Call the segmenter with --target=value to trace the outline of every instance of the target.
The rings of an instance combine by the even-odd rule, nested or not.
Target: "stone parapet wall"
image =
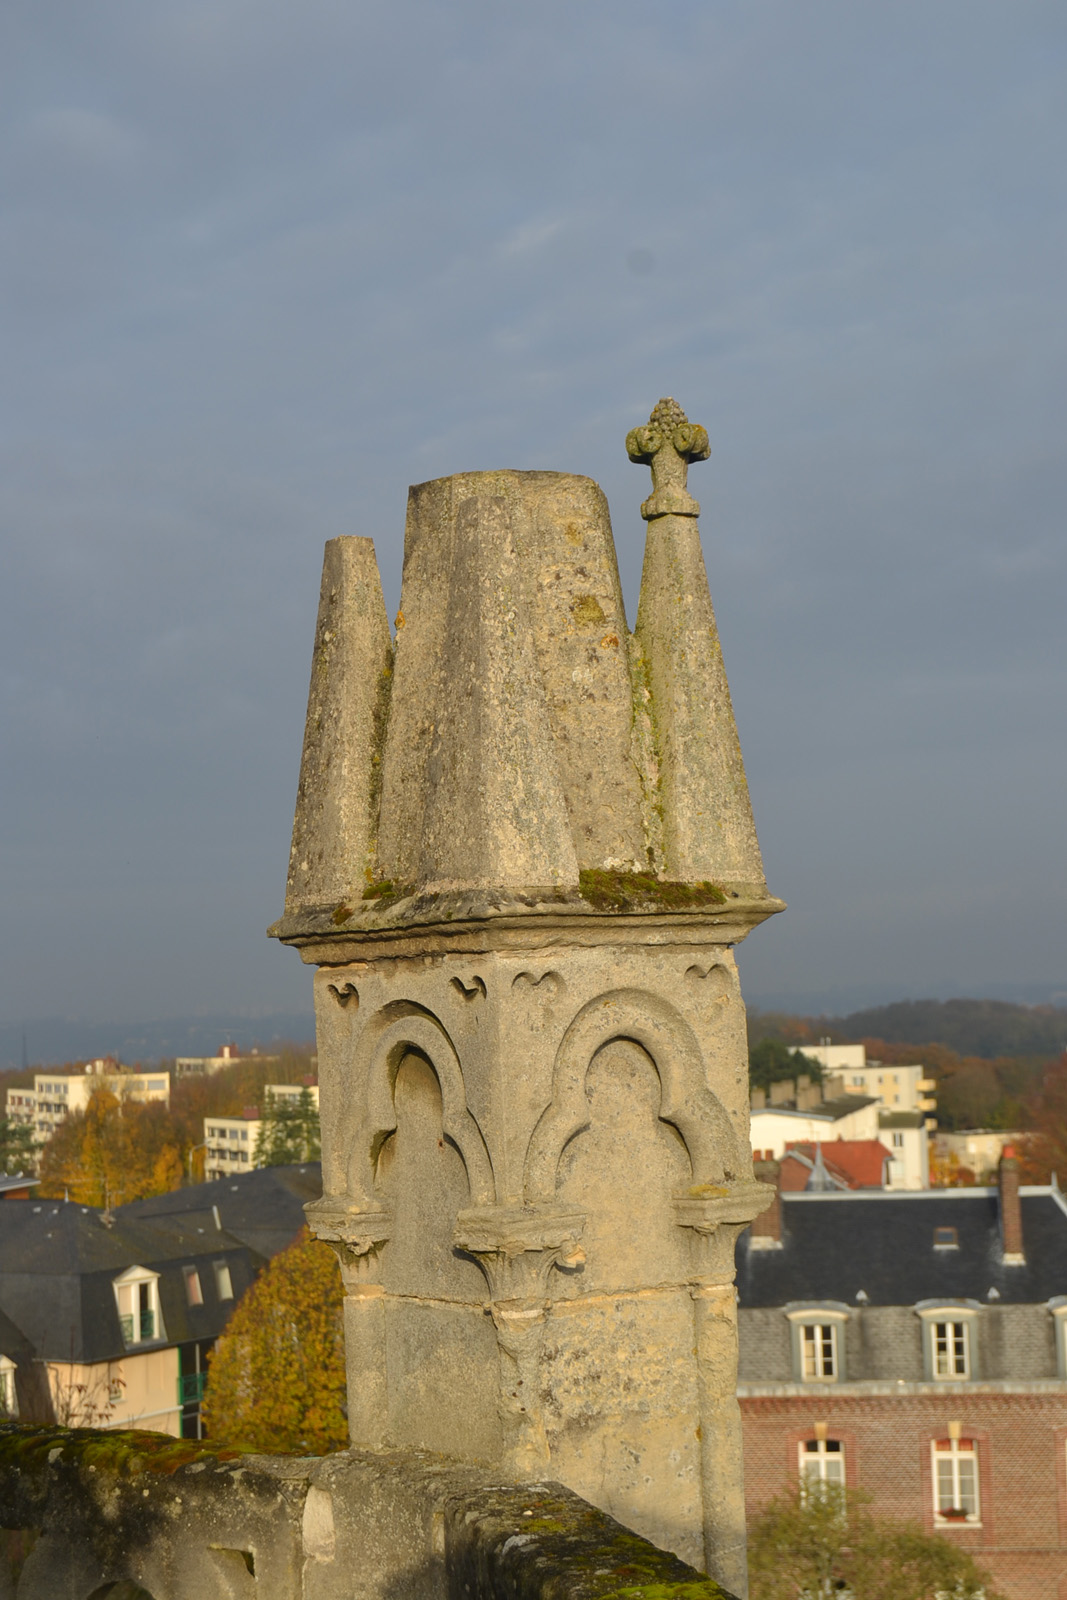
[[[556,1483],[517,1482],[422,1451],[352,1451],[321,1458],[248,1456],[159,1434],[10,1426],[0,1425],[0,1600],[101,1600],[112,1584],[137,1584],[155,1600],[449,1600],[646,1600],[732,1600],[726,1591],[675,1557],[648,1543]]]

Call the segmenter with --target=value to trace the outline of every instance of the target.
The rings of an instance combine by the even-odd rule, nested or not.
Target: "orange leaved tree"
[[[343,1294],[337,1261],[328,1246],[312,1240],[306,1228],[292,1245],[274,1257],[240,1303],[211,1356],[202,1414],[209,1437],[243,1450],[276,1453],[323,1454],[346,1447],[348,1440],[342,1312]]]

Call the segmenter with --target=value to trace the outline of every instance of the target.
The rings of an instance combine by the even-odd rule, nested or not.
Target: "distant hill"
[[[777,1037],[793,1044],[829,1036],[834,1043],[857,1042],[867,1038],[889,1044],[923,1046],[940,1045],[962,1057],[1027,1059],[1034,1062],[1051,1060],[1067,1048],[1067,1009],[1050,1005],[1029,1005],[986,999],[904,1001],[860,1010],[844,1015],[800,1015],[792,1012],[749,1009],[749,1044],[766,1037]]]
[[[999,1057],[1058,1056],[1067,1046],[1067,1009],[1045,1006],[1031,1007],[993,1000],[954,999],[946,1001],[905,1001],[859,1011],[838,1019],[828,1019],[827,1031],[854,1039],[873,1037],[896,1043],[940,1043],[962,1055],[993,1059]]]

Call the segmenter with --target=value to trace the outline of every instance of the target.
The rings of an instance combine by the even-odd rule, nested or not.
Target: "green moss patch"
[[[382,879],[369,881],[363,890],[363,900],[372,902],[371,909],[385,909],[413,893],[411,886],[394,882],[390,880]]]
[[[29,1473],[62,1465],[84,1467],[130,1478],[147,1471],[169,1476],[182,1467],[196,1461],[219,1461],[237,1459],[241,1452],[221,1446],[140,1430],[104,1430],[4,1425],[0,1427],[0,1470],[10,1466]]]
[[[665,910],[687,910],[726,903],[726,894],[722,887],[711,882],[683,883],[660,879],[651,872],[625,872],[600,869],[583,869],[578,876],[581,895],[597,910],[621,912],[652,907]]]

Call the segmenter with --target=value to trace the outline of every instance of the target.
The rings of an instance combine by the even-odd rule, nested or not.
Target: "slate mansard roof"
[[[125,1205],[115,1215],[154,1222],[192,1208],[217,1209],[224,1229],[265,1259],[269,1258],[291,1243],[305,1223],[304,1204],[321,1196],[321,1165],[315,1161],[297,1165],[267,1167],[174,1191]]]
[[[990,1288],[1001,1303],[1037,1304],[1067,1293],[1067,1201],[1057,1188],[1023,1187],[1020,1192],[1026,1265],[1004,1265],[997,1189],[981,1188],[895,1192],[784,1193],[782,1197],[782,1249],[752,1249],[748,1230],[737,1243],[737,1283],[741,1308],[765,1308],[805,1301],[835,1301],[853,1304],[862,1290],[871,1305],[913,1305],[929,1299],[988,1301]],[[956,1229],[957,1247],[934,1246],[934,1228]]]
[[[6,1200],[0,1208],[0,1352],[23,1362],[29,1352],[44,1360],[92,1363],[119,1359],[128,1353],[122,1337],[114,1291],[114,1280],[135,1265],[158,1274],[163,1338],[133,1348],[142,1350],[216,1338],[236,1304],[267,1260],[290,1243],[304,1224],[303,1202],[321,1193],[318,1164],[301,1167],[261,1169],[233,1181],[199,1185],[117,1208],[108,1224],[100,1211],[65,1200]],[[183,1269],[196,1267],[204,1304],[189,1306]],[[214,1267],[224,1261],[228,1268],[234,1297],[219,1300]]]

